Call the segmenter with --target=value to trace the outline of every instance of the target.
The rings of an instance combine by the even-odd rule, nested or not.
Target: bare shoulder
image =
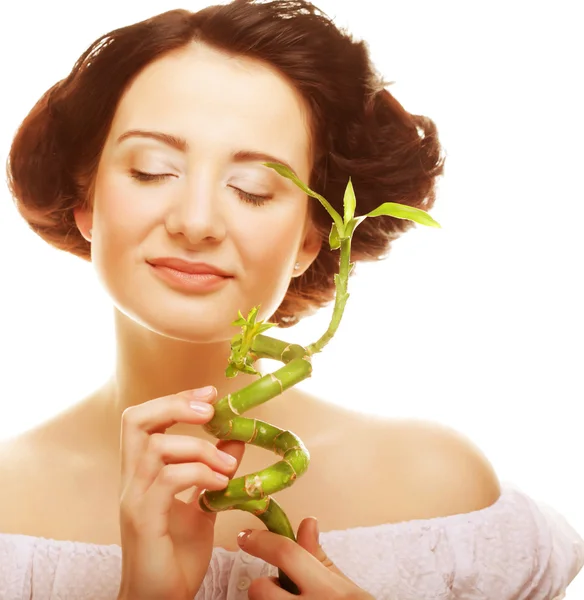
[[[24,435],[0,441],[0,480],[2,484],[0,488],[0,533],[25,533],[27,529],[26,523],[31,521],[35,513],[34,500],[38,493],[32,487],[31,482],[37,482],[37,473],[43,471],[41,463],[43,454],[35,453],[30,436]]]
[[[50,537],[58,530],[61,522],[67,523],[70,519],[70,504],[65,501],[70,497],[78,497],[84,485],[83,469],[78,457],[64,451],[55,440],[46,434],[45,428],[40,427],[25,432],[15,437],[0,441],[0,519],[0,533],[14,533]],[[72,475],[77,477],[79,489],[73,491],[67,485]]]
[[[368,446],[367,453],[371,460],[376,460],[381,476],[378,485],[383,493],[378,497],[387,497],[388,492],[396,494],[403,513],[403,520],[423,519],[467,513],[486,508],[496,502],[501,493],[500,482],[491,463],[485,455],[470,439],[454,429],[438,423],[415,420],[396,420],[367,416],[361,420],[361,433]]]
[[[35,446],[34,437],[26,433],[10,438],[0,440],[0,477],[3,484],[0,488],[0,490],[4,490],[5,484],[9,482],[25,480],[31,472],[35,457],[38,465],[39,456],[35,451]]]
[[[362,503],[362,489],[369,489],[367,515],[361,514],[359,526],[398,522],[416,519],[427,519],[467,513],[486,508],[496,502],[501,493],[500,483],[492,465],[485,455],[470,439],[454,429],[439,423],[412,419],[396,419],[367,414],[312,397],[312,401],[319,407],[313,413],[320,429],[329,432],[327,436],[332,450],[328,460],[340,481],[346,481],[347,472],[362,483],[353,499],[343,486],[346,501],[360,507]]]

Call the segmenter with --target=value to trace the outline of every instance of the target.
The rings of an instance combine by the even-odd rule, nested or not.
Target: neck
[[[226,378],[225,373],[231,349],[229,340],[206,343],[192,343],[163,336],[142,326],[115,309],[116,358],[114,374],[101,390],[99,402],[108,414],[108,421],[118,434],[122,414],[125,409],[150,400],[209,385],[216,386],[218,399],[238,390],[257,380],[257,376],[241,374],[233,378]],[[177,424],[172,429],[173,433],[187,433],[207,437],[202,427]],[[254,410],[254,416],[261,419],[267,412],[262,405]],[[260,365],[255,366],[261,371]]]
[[[164,396],[207,385],[214,385],[218,391],[218,398],[242,388],[257,378],[243,373],[231,379],[225,377],[225,370],[231,349],[228,341],[214,344],[191,344],[159,335],[139,325],[115,310],[116,360],[114,373],[105,384],[56,419],[52,431],[61,444],[85,457],[90,456],[90,466],[105,459],[110,466],[113,459],[119,470],[120,460],[120,425],[122,413],[126,408]],[[303,441],[314,447],[327,442],[330,429],[328,425],[330,406],[293,387],[271,400],[249,411],[245,416],[255,418],[302,434]],[[167,433],[195,436],[216,444],[217,440],[201,427],[179,423],[168,429]],[[258,460],[265,461],[265,450],[258,449]],[[269,371],[261,368],[258,361],[254,367],[264,374]],[[246,447],[246,456],[250,455],[250,448]]]
[[[117,404],[121,410],[141,402],[186,390],[212,385],[217,388],[219,398],[252,382],[256,377],[240,374],[235,378],[226,378],[225,373],[231,349],[229,340],[206,343],[193,343],[162,336],[145,328],[116,310],[115,315],[115,324],[117,345],[115,375],[116,386],[118,391]],[[232,334],[238,333],[235,327]]]

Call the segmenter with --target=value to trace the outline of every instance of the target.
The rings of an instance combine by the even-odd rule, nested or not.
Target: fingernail
[[[318,520],[315,518],[313,518],[314,524],[315,538],[316,536],[317,541],[319,541],[319,529]]]
[[[209,404],[202,402],[198,402],[194,401],[189,404],[192,410],[198,413],[203,415],[207,415],[211,413],[213,409]]]
[[[251,529],[247,529],[240,532],[237,537],[238,545],[243,546],[251,533]]]
[[[201,399],[206,399],[210,397],[214,392],[215,390],[214,386],[207,386],[205,387],[196,389],[192,391],[192,394],[194,398]]]
[[[237,463],[237,459],[231,455],[225,452],[219,450],[218,453],[219,456],[228,466],[233,467]]]

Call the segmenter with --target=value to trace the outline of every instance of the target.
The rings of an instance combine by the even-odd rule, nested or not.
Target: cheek
[[[299,245],[302,232],[301,224],[303,221],[299,211],[287,211],[281,212],[270,219],[263,219],[246,232],[247,239],[244,253],[247,257],[247,261],[252,265],[256,265],[260,270],[269,271],[271,275],[281,272],[284,277],[288,275],[284,268],[296,254]]]
[[[130,249],[136,246],[136,241],[140,239],[146,234],[148,226],[154,222],[157,217],[154,213],[155,205],[146,203],[126,176],[113,173],[100,180],[96,186],[94,204],[94,222],[97,226],[101,234],[100,238],[104,251]]]
[[[280,212],[256,227],[248,228],[240,250],[246,275],[242,283],[242,293],[251,300],[250,306],[261,304],[259,316],[261,319],[268,318],[275,312],[282,301],[289,286],[292,270],[303,232],[304,214],[299,210]]]
[[[92,244],[92,259],[96,270],[103,282],[106,278],[109,283],[122,276],[124,268],[134,263],[140,258],[137,253],[142,247],[141,243],[152,217],[144,210],[145,204],[140,202],[138,197],[131,185],[120,180],[120,176],[111,175],[103,178],[98,182],[95,189],[93,221],[95,230],[99,231],[99,235]]]

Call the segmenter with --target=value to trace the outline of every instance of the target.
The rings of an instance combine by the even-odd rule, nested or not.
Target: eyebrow
[[[138,137],[154,139],[163,143],[182,152],[187,152],[189,148],[188,142],[184,138],[161,132],[142,130],[129,130],[120,135],[116,143],[119,144],[126,139],[132,137]],[[251,150],[241,150],[230,154],[231,161],[236,163],[253,162],[272,162],[279,163],[285,166],[297,177],[298,176],[295,171],[288,162],[267,153]]]

